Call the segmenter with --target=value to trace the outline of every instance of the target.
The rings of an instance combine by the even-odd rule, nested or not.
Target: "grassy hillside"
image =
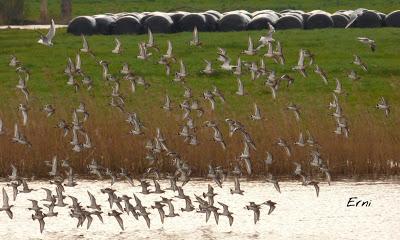
[[[319,9],[331,12],[343,9],[355,9],[360,7],[377,10],[388,13],[399,8],[398,2],[394,0],[376,0],[372,1],[358,0],[351,1],[335,0],[322,1],[312,0],[285,0],[281,1],[261,0],[239,1],[225,0],[216,1],[210,0],[199,1],[187,0],[174,1],[171,5],[171,1],[163,0],[73,0],[73,16],[86,15],[90,15],[109,12],[115,13],[120,12],[164,11],[175,11],[179,10],[184,11],[202,11],[212,9],[220,11],[225,11],[243,9],[250,11],[254,11],[264,9],[272,9],[278,11],[286,9],[298,9],[308,11]],[[26,6],[25,14],[27,20],[36,21],[39,19],[40,0],[30,0],[25,2]],[[49,1],[49,16],[55,19],[59,19],[60,13],[60,0]]]
[[[290,175],[293,169],[293,161],[309,163],[309,149],[298,148],[293,145],[301,131],[309,130],[321,145],[321,153],[334,175],[356,176],[368,174],[395,174],[400,169],[388,167],[391,160],[398,163],[400,136],[399,123],[400,81],[398,29],[380,29],[337,29],[305,31],[301,30],[278,31],[274,37],[282,43],[287,61],[285,66],[278,65],[265,58],[267,68],[276,70],[278,76],[287,73],[296,78],[292,87],[282,86],[278,92],[278,98],[274,101],[269,90],[264,85],[265,77],[252,82],[247,71],[241,78],[245,87],[246,96],[239,96],[235,94],[237,88],[236,77],[219,69],[219,63],[215,60],[217,47],[225,47],[233,62],[247,46],[247,39],[249,35],[256,41],[263,32],[201,33],[202,47],[189,47],[190,33],[183,33],[168,35],[156,34],[155,38],[160,48],[160,53],[154,51],[149,61],[137,60],[138,42],[146,40],[147,36],[119,36],[125,50],[121,56],[110,53],[114,46],[114,36],[92,36],[87,38],[98,60],[109,60],[111,72],[120,79],[119,70],[124,62],[128,62],[136,73],[144,77],[151,85],[148,89],[138,85],[136,93],[129,92],[129,83],[121,80],[121,90],[126,99],[126,110],[137,113],[146,127],[144,136],[133,136],[128,134],[130,127],[125,121],[126,115],[109,106],[112,84],[101,79],[101,68],[91,56],[82,54],[83,70],[95,81],[93,91],[88,93],[83,86],[77,93],[66,83],[68,79],[63,73],[68,57],[74,58],[82,45],[81,38],[66,34],[64,30],[58,30],[53,47],[49,48],[36,43],[37,34],[33,31],[11,30],[0,31],[0,116],[3,120],[8,134],[0,137],[0,172],[7,173],[11,162],[27,173],[44,174],[42,162],[57,154],[60,158],[69,157],[81,173],[85,173],[85,164],[94,157],[107,166],[114,168],[121,165],[139,173],[147,166],[144,159],[146,152],[144,148],[145,141],[155,136],[155,128],[160,127],[167,139],[168,145],[192,165],[197,175],[204,175],[207,164],[221,165],[227,168],[243,150],[240,136],[229,137],[225,118],[232,118],[245,124],[257,145],[257,151],[252,153],[257,174],[261,174],[266,151],[272,152],[277,160],[273,168],[275,174]],[[21,128],[34,147],[30,148],[10,143],[14,122],[21,122],[21,117],[17,110],[18,104],[24,102],[23,96],[15,89],[18,79],[14,69],[8,66],[10,54],[14,54],[32,72],[28,85],[31,95],[28,127]],[[89,119],[85,126],[95,146],[94,150],[77,153],[71,152],[70,136],[63,138],[60,131],[54,127],[60,118],[71,122],[71,110],[77,107],[80,101],[85,102],[90,113]],[[200,145],[196,147],[187,145],[177,133],[184,122],[179,104],[183,101],[184,86],[192,87],[194,96],[205,110],[205,114],[199,118],[194,115]],[[163,66],[156,64],[161,53],[165,53],[167,39],[173,42],[175,55],[186,63],[190,75],[184,85],[172,82],[172,77],[166,77]],[[334,134],[335,122],[327,107],[332,97],[331,93],[335,86],[334,76],[341,80],[345,92],[340,99],[344,113],[349,122],[350,132],[349,140]],[[320,77],[313,73],[314,65],[308,69],[309,77],[305,79],[290,69],[297,63],[299,48],[306,48],[315,54],[317,63],[327,72],[329,84],[324,85]],[[211,113],[209,103],[202,99],[202,91],[211,90],[214,84],[225,94],[226,104],[217,103],[217,110]],[[227,151],[212,141],[212,130],[200,126],[210,118],[217,121],[227,143]],[[388,100],[392,108],[391,116],[387,118],[375,106],[382,95]],[[212,60],[218,71],[214,76],[207,77],[198,73],[204,67],[203,59]],[[289,159],[276,144],[277,137],[283,137],[291,145],[294,155]],[[355,39],[359,36],[365,36],[375,39],[378,46],[374,53]],[[301,107],[302,121],[297,123],[292,113],[285,110],[290,101]],[[255,102],[259,105],[266,120],[257,122],[249,119]],[[358,54],[368,65],[370,71],[364,72],[352,63],[354,54]],[[39,109],[45,104],[53,104],[57,110],[55,116],[48,118]],[[174,109],[171,113],[166,113],[161,108],[166,93],[171,97]],[[362,78],[354,83],[346,77],[350,69],[356,70]],[[243,61],[258,61],[260,56],[242,56]],[[163,169],[170,169],[168,162],[164,162]],[[177,63],[171,72],[178,69]]]

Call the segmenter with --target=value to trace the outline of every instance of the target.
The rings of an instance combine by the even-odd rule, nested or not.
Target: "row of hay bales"
[[[182,11],[169,13],[161,12],[125,13],[112,14],[108,13],[99,15],[89,16],[81,16],[74,18],[69,24],[67,32],[78,35],[83,34],[87,35],[96,34],[137,34],[144,33],[149,27],[153,32],[162,33],[172,33],[182,31],[192,31],[195,25],[201,31],[237,31],[261,29],[265,29],[268,23],[272,24],[277,29],[291,29],[295,28],[304,29],[329,28],[329,27],[342,28],[349,27],[370,28],[386,26],[395,27],[400,27],[400,10],[394,11],[386,15],[386,14],[373,10],[362,9],[355,10],[341,10],[332,14],[321,10],[306,12],[299,10],[285,10],[280,12],[276,12],[272,10],[263,10],[250,13],[244,10],[231,11],[223,13],[213,10],[200,13],[191,13]]]

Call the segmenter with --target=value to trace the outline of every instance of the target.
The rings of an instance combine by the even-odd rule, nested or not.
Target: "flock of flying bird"
[[[135,181],[139,181],[143,194],[161,194],[167,191],[178,191],[177,198],[185,201],[187,207],[180,209],[182,212],[195,211],[206,214],[206,222],[213,213],[217,225],[221,215],[229,218],[229,225],[233,224],[233,213],[229,211],[228,205],[221,202],[214,204],[215,192],[210,183],[206,193],[194,196],[199,208],[195,208],[190,197],[184,194],[183,186],[191,180],[192,166],[169,147],[167,141],[160,128],[156,128],[156,136],[147,140],[144,146],[147,152],[146,160],[149,166],[139,180],[133,179],[126,169],[121,168],[121,172],[115,172],[101,165],[94,159],[87,165],[88,173],[95,176],[100,180],[107,178],[111,179],[111,186],[118,180],[124,180],[133,186]],[[255,47],[250,36],[248,40],[248,47],[241,54],[253,56],[268,48],[258,62],[245,62],[238,58],[235,65],[231,65],[231,59],[225,49],[218,47],[217,60],[221,63],[220,67],[221,71],[231,72],[237,79],[238,88],[235,94],[242,96],[246,94],[240,77],[249,71],[252,80],[265,79],[265,85],[271,92],[273,99],[277,98],[281,84],[286,81],[288,88],[296,80],[288,74],[277,76],[274,70],[265,68],[264,57],[271,59],[277,64],[286,65],[283,48],[280,42],[273,38],[276,29],[269,24],[267,33],[259,38],[259,46]],[[94,214],[102,222],[104,208],[97,203],[94,195],[88,191],[91,204],[86,207],[82,206],[77,198],[69,195],[72,204],[65,203],[64,187],[73,187],[77,185],[76,176],[68,160],[59,161],[55,155],[52,161],[44,162],[51,170],[47,173],[52,179],[51,184],[55,185],[56,196],[47,188],[41,188],[46,194],[46,198],[40,201],[49,202],[40,207],[38,200],[31,200],[32,220],[39,220],[41,233],[45,225],[44,219],[58,216],[54,208],[69,206],[70,216],[78,221],[77,228],[87,221],[87,229],[92,224]],[[127,123],[132,127],[130,135],[143,135],[145,127],[136,112],[126,112],[125,101],[126,97],[121,93],[119,76],[111,74],[109,64],[106,60],[99,60],[95,53],[89,46],[87,39],[82,35],[83,46],[74,61],[69,57],[64,72],[68,79],[66,83],[77,91],[84,86],[89,92],[93,87],[93,80],[83,69],[80,54],[87,54],[97,61],[102,71],[102,78],[112,85],[109,105],[125,114]],[[218,166],[208,165],[208,177],[218,186],[222,188],[227,178],[231,176],[234,180],[234,188],[229,190],[231,194],[245,194],[240,185],[240,178],[243,174],[242,167],[250,177],[253,173],[252,151],[257,151],[257,147],[245,125],[236,120],[227,118],[225,121],[229,128],[229,136],[238,135],[242,137],[243,150],[230,171]],[[133,215],[135,219],[143,218],[150,228],[150,213],[147,209],[157,209],[162,223],[165,217],[178,217],[171,199],[163,197],[150,207],[143,206],[139,197],[134,194],[135,206],[130,203],[131,197],[126,195],[118,196],[115,189],[109,188],[100,189],[102,193],[107,194],[110,210],[107,215],[114,217],[123,230],[124,226],[120,215],[124,213]],[[56,126],[64,138],[71,134],[71,151],[79,152],[94,148],[89,134],[85,129],[85,122],[90,121],[90,113],[82,101],[72,112],[72,121],[60,120]],[[198,100],[193,96],[191,88],[184,85],[184,101],[178,105],[182,111],[182,118],[185,122],[178,134],[187,144],[195,146],[199,144],[196,135],[195,117],[201,117],[205,111]],[[31,73],[14,54],[10,59],[9,66],[15,68],[19,79],[17,87],[26,101],[17,108],[22,117],[22,126],[28,126],[30,92],[28,88],[28,84]],[[164,65],[167,76],[173,75],[173,81],[185,83],[189,73],[183,61],[174,56],[172,42],[168,41],[167,53],[161,55],[158,64]],[[328,185],[331,180],[330,172],[319,151],[320,146],[308,130],[306,138],[301,132],[298,140],[293,144],[297,147],[310,147],[311,165],[327,178]],[[329,108],[334,110],[332,114],[337,126],[334,133],[348,138],[350,131],[338,97],[344,93],[340,80],[335,77],[336,87],[332,92],[333,100],[329,104]],[[292,68],[305,78],[309,76],[309,68],[315,67],[314,72],[320,76],[323,83],[328,85],[328,77],[325,71],[315,63],[314,54],[309,50],[300,48],[298,64]],[[8,178],[9,182],[8,186],[12,188],[14,202],[19,193],[29,193],[34,190],[29,188],[26,179],[18,175],[17,168],[12,164],[12,173]],[[145,78],[134,73],[128,63],[124,63],[120,72],[122,79],[130,82],[130,91],[135,92],[137,86],[151,87]],[[152,33],[148,28],[149,41],[138,43],[139,53],[137,58],[145,61],[152,57],[154,52],[160,52]],[[298,176],[303,186],[314,186],[318,198],[320,189],[317,181],[305,173],[300,163],[293,161],[294,175]],[[203,128],[212,130],[212,138],[224,151],[227,147],[220,126],[215,120],[204,121]],[[209,110],[214,112],[217,102],[225,103],[224,94],[214,85],[211,90],[205,90],[202,98],[210,104]],[[260,219],[260,210],[263,205],[269,206],[268,215],[274,211],[276,203],[270,200],[261,203],[250,202],[245,208],[254,212],[254,224]],[[275,161],[271,153],[267,152],[264,162],[266,169],[266,181],[273,184],[276,191],[281,192],[278,179],[268,171]],[[11,141],[32,148],[31,143],[21,131],[18,121],[14,126],[14,134]],[[161,172],[158,167],[161,155],[167,156],[176,170],[168,174]],[[38,43],[51,47],[56,31],[53,20],[48,34],[40,37]],[[6,191],[3,187],[3,205],[0,210],[6,212],[11,219],[13,218],[12,206]],[[280,138],[275,142],[290,159],[293,147],[284,139]],[[211,76],[218,70],[213,67],[212,61],[204,60],[206,66],[200,73]],[[294,114],[296,121],[301,121],[300,107],[291,102],[286,108]],[[199,47],[203,44],[199,37],[198,30],[194,27],[193,36],[189,46]],[[387,101],[382,97],[376,107],[389,115],[390,107]],[[52,117],[56,111],[54,105],[46,104],[41,109],[47,117]],[[258,121],[263,119],[260,108],[254,103],[254,113],[249,116],[251,120]],[[355,54],[353,63],[367,73],[369,67]],[[376,48],[375,41],[367,38],[361,37],[357,40],[369,46],[373,52]],[[110,51],[115,54],[122,54],[124,49],[120,40],[115,38],[116,47]],[[170,97],[166,95],[162,109],[168,112],[173,111]],[[167,178],[171,187],[162,190],[158,180]],[[352,69],[348,75],[349,79],[356,80],[361,77]],[[179,62],[179,71],[171,74],[171,66]],[[0,118],[0,137],[7,132]],[[154,190],[150,191],[148,179],[152,179]],[[163,210],[166,205],[169,210],[168,215]],[[49,208],[47,212],[43,212],[43,207]]]

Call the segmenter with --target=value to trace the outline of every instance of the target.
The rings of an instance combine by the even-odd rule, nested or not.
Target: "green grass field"
[[[346,101],[352,108],[362,107],[374,104],[381,95],[388,95],[395,101],[399,99],[398,86],[400,71],[397,60],[400,48],[397,44],[398,38],[398,29],[382,29],[364,30],[354,29],[350,30],[336,29],[308,31],[299,30],[281,31],[277,32],[276,36],[283,44],[287,61],[285,66],[277,65],[266,59],[267,66],[276,70],[278,74],[291,73],[299,81],[290,89],[280,91],[280,96],[304,104],[314,103],[316,107],[326,105],[322,102],[314,102],[315,97],[325,96],[330,99],[329,93],[335,86],[334,77],[341,79],[345,88],[350,92]],[[74,58],[82,44],[81,38],[66,34],[64,30],[59,30],[55,42],[55,46],[51,48],[44,48],[36,43],[37,34],[33,31],[4,30],[0,36],[2,56],[0,70],[1,77],[8,80],[2,82],[1,94],[8,98],[16,94],[7,90],[14,86],[15,73],[8,68],[7,63],[11,54],[15,54],[32,72],[32,82],[29,87],[37,94],[38,101],[43,103],[60,96],[69,96],[74,90],[65,87],[65,77],[62,73],[65,66],[67,57]],[[252,32],[201,33],[201,38],[204,44],[201,48],[188,47],[188,42],[191,37],[191,33],[182,33],[169,35],[157,34],[156,40],[163,53],[166,49],[166,42],[169,38],[173,43],[175,54],[186,63],[191,74],[188,83],[198,95],[205,88],[215,84],[233,94],[236,90],[235,78],[231,74],[220,71],[213,77],[209,78],[198,73],[204,66],[203,59],[215,60],[217,56],[216,51],[217,47],[226,48],[234,64],[241,51],[247,47],[247,38],[251,35],[255,43],[263,32],[258,30]],[[124,62],[129,62],[137,73],[146,77],[158,93],[163,89],[168,88],[174,98],[181,95],[182,86],[175,84],[171,84],[172,77],[167,78],[164,73],[164,68],[156,64],[160,54],[155,52],[155,56],[150,60],[146,62],[136,59],[138,52],[137,44],[141,41],[147,41],[147,35],[126,35],[119,37],[123,44],[125,51],[121,56],[112,54],[111,50],[114,46],[114,36],[91,36],[87,38],[98,58],[111,62],[111,68],[113,72],[118,72]],[[318,76],[312,73],[310,79],[303,79],[290,69],[297,63],[298,53],[299,48],[309,49],[316,54],[317,63],[326,70],[330,79],[330,85],[326,86],[320,82]],[[246,82],[246,88],[256,100],[262,99],[270,100],[268,90],[262,88],[263,82],[250,82]],[[86,72],[93,76],[97,84],[103,84],[100,79],[101,71],[92,58],[82,55],[83,63]],[[367,36],[376,40],[378,44],[378,49],[374,54],[364,45],[355,40],[357,36]],[[370,69],[369,73],[364,73],[352,64],[353,54],[358,54],[366,61]],[[346,78],[349,69],[355,69],[362,76],[362,81],[353,83]],[[254,99],[248,97],[249,103],[240,98],[232,97],[236,108],[242,109]],[[105,94],[105,89],[99,86],[94,91],[95,97],[100,97]],[[250,62],[260,58],[241,55],[242,60]],[[138,95],[152,93],[139,90]],[[175,65],[173,70],[177,70],[179,65]]]
[[[73,16],[86,15],[91,15],[109,12],[113,13],[124,12],[161,11],[190,11],[194,12],[212,9],[220,11],[227,11],[240,9],[244,9],[250,11],[254,11],[264,9],[270,9],[278,11],[286,9],[298,9],[306,11],[311,11],[316,9],[320,9],[331,12],[343,9],[355,9],[360,7],[377,10],[388,13],[399,8],[398,2],[394,0],[376,0],[372,1],[360,0],[349,1],[337,0],[318,1],[316,0],[285,0],[281,1],[261,0],[252,0],[243,2],[239,1],[225,0],[216,1],[208,0],[201,1],[187,0],[177,1],[172,4],[170,1],[162,0],[73,0]],[[37,21],[39,18],[40,0],[30,0],[25,2],[25,19],[31,21]],[[56,0],[48,1],[49,7],[49,17],[56,19],[60,19],[60,1]]]
[[[160,53],[154,52],[149,61],[137,60],[138,43],[147,39],[147,35],[130,35],[118,36],[122,42],[125,50],[121,56],[110,53],[114,46],[114,36],[91,36],[87,38],[98,60],[110,61],[111,72],[117,76],[123,63],[128,62],[136,73],[143,76],[152,85],[147,89],[139,86],[135,94],[129,92],[129,83],[122,81],[122,92],[126,98],[126,109],[138,113],[147,128],[145,136],[136,137],[126,134],[129,130],[124,115],[108,106],[111,89],[110,84],[101,79],[101,68],[90,56],[82,54],[83,70],[95,80],[94,90],[89,93],[83,87],[76,94],[73,88],[66,85],[67,79],[63,72],[68,56],[74,59],[82,44],[81,38],[67,34],[64,30],[58,30],[53,47],[49,48],[36,43],[37,35],[34,31],[18,30],[4,30],[0,32],[0,116],[4,121],[8,134],[12,134],[13,125],[20,117],[16,107],[23,101],[22,95],[15,89],[18,79],[14,69],[8,66],[9,56],[13,53],[31,72],[31,79],[28,84],[32,97],[29,105],[31,121],[25,131],[34,146],[28,150],[22,146],[12,144],[9,136],[0,136],[0,170],[8,172],[10,162],[14,162],[26,171],[35,169],[38,175],[44,173],[38,167],[43,160],[49,160],[53,154],[70,157],[82,169],[90,157],[89,153],[75,154],[70,151],[69,139],[62,139],[58,131],[53,128],[60,118],[70,121],[71,109],[83,100],[87,105],[91,114],[87,129],[93,136],[92,140],[96,148],[94,156],[104,156],[104,164],[111,166],[123,165],[139,173],[144,167],[144,141],[155,135],[155,127],[160,127],[168,138],[171,146],[193,165],[198,175],[203,174],[208,163],[220,164],[227,167],[242,150],[240,138],[229,138],[226,125],[223,120],[229,117],[240,121],[247,126],[259,148],[253,159],[256,168],[261,169],[266,150],[272,151],[278,160],[276,174],[289,175],[293,167],[292,160],[308,162],[308,151],[295,149],[295,154],[290,162],[275,144],[277,137],[283,137],[292,144],[297,138],[300,131],[310,130],[322,146],[321,152],[336,175],[355,176],[370,174],[395,174],[399,168],[388,168],[388,160],[398,161],[398,148],[400,141],[399,118],[400,88],[399,29],[383,28],[379,29],[356,29],[298,30],[278,31],[274,37],[282,43],[287,61],[285,67],[266,60],[267,68],[276,70],[278,77],[286,72],[297,79],[289,89],[284,86],[278,91],[278,98],[274,101],[264,83],[265,79],[251,80],[248,72],[241,77],[244,83],[246,96],[235,96],[237,87],[236,78],[232,74],[220,70],[216,58],[217,47],[225,47],[233,62],[247,46],[247,39],[249,35],[256,41],[263,32],[259,31],[246,32],[200,33],[200,37],[204,44],[200,47],[189,47],[188,42],[191,38],[191,33],[182,33],[167,35],[155,34],[156,41],[161,48]],[[156,64],[161,53],[165,53],[167,39],[173,42],[175,55],[186,63],[190,75],[185,85],[191,87],[195,96],[206,110],[206,114],[195,121],[199,127],[199,139],[202,144],[194,148],[183,143],[182,139],[177,137],[178,126],[183,123],[178,105],[183,99],[183,85],[171,82],[173,77],[166,77],[163,66]],[[327,107],[332,98],[331,93],[335,86],[334,76],[341,80],[345,93],[340,99],[350,126],[350,139],[345,139],[334,135],[335,123]],[[297,62],[300,47],[308,49],[316,55],[316,62],[327,72],[329,84],[325,85],[313,71],[314,67],[308,68],[309,76],[306,80],[291,69]],[[212,140],[212,132],[199,126],[208,119],[218,120],[230,150],[223,152]],[[215,85],[226,95],[227,102],[224,106],[218,102],[215,113],[209,112],[209,104],[202,99],[202,91],[210,89]],[[217,73],[209,78],[198,73],[204,66],[203,59],[213,60]],[[388,119],[375,106],[382,95],[391,103],[391,114]],[[291,101],[301,106],[302,120],[298,125],[292,114],[284,109]],[[253,103],[259,104],[266,121],[254,122],[248,118],[253,110]],[[377,41],[377,51],[373,52],[355,39],[360,36],[369,37]],[[161,110],[166,92],[170,95],[175,109],[170,115]],[[47,103],[53,104],[57,108],[55,117],[46,118],[40,108]],[[353,54],[358,54],[368,65],[369,71],[365,73],[353,63]],[[346,77],[350,69],[356,70],[362,78],[354,83]],[[240,56],[245,61],[258,61],[259,56]],[[178,69],[177,63],[172,72]]]

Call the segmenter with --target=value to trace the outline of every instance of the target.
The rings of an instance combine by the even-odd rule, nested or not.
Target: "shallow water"
[[[215,205],[219,201],[230,205],[230,211],[234,213],[234,222],[231,228],[226,217],[220,215],[219,226],[214,223],[213,215],[206,224],[204,214],[189,212],[183,213],[179,211],[180,217],[167,218],[162,226],[157,211],[150,208],[154,200],[160,200],[160,195],[156,194],[144,195],[140,193],[140,187],[131,187],[126,183],[118,182],[112,187],[117,190],[117,196],[124,194],[131,196],[134,192],[141,200],[144,206],[148,206],[150,212],[151,228],[148,229],[143,219],[135,220],[132,216],[122,215],[124,222],[125,230],[121,231],[115,219],[104,215],[104,225],[95,217],[89,230],[86,230],[86,221],[83,228],[76,228],[77,220],[69,217],[69,208],[54,208],[60,215],[56,218],[45,218],[46,226],[42,235],[39,231],[39,223],[31,219],[32,211],[27,210],[30,205],[29,199],[42,199],[46,196],[43,190],[34,191],[28,194],[18,194],[16,202],[12,201],[12,188],[6,187],[14,213],[14,219],[9,219],[5,212],[0,212],[0,239],[12,238],[17,239],[110,239],[147,239],[223,239],[360,239],[400,239],[400,209],[399,204],[400,194],[398,182],[333,182],[331,186],[321,183],[321,195],[317,198],[313,187],[309,186],[305,187],[296,182],[280,182],[282,193],[276,192],[272,184],[261,182],[242,182],[241,187],[245,192],[243,196],[230,194],[229,189],[233,185],[233,181],[226,181],[222,189],[214,186],[216,192]],[[102,205],[103,212],[107,213],[109,209],[106,194],[101,194],[99,189],[109,186],[108,182],[81,180],[75,188],[66,188],[66,195],[71,195],[76,197],[81,201],[83,206],[88,206],[89,200],[86,189],[96,196],[98,204]],[[271,215],[267,215],[268,207],[262,206],[260,221],[255,225],[253,221],[253,213],[243,208],[250,201],[261,203],[267,200],[277,201],[277,207]],[[191,181],[184,187],[185,193],[194,199],[193,193],[199,195],[207,190],[207,181]],[[371,207],[346,207],[350,196],[371,201]],[[43,182],[37,181],[29,183],[30,188],[39,189],[44,186],[54,190],[56,186]],[[184,207],[184,200],[174,199],[175,210]],[[168,190],[163,196],[172,197],[178,194]],[[160,185],[164,188],[169,184],[163,180]],[[6,183],[0,183],[0,187],[4,187]],[[72,202],[67,197],[66,204]],[[39,202],[40,207],[45,202]],[[164,208],[167,213],[169,208]]]

